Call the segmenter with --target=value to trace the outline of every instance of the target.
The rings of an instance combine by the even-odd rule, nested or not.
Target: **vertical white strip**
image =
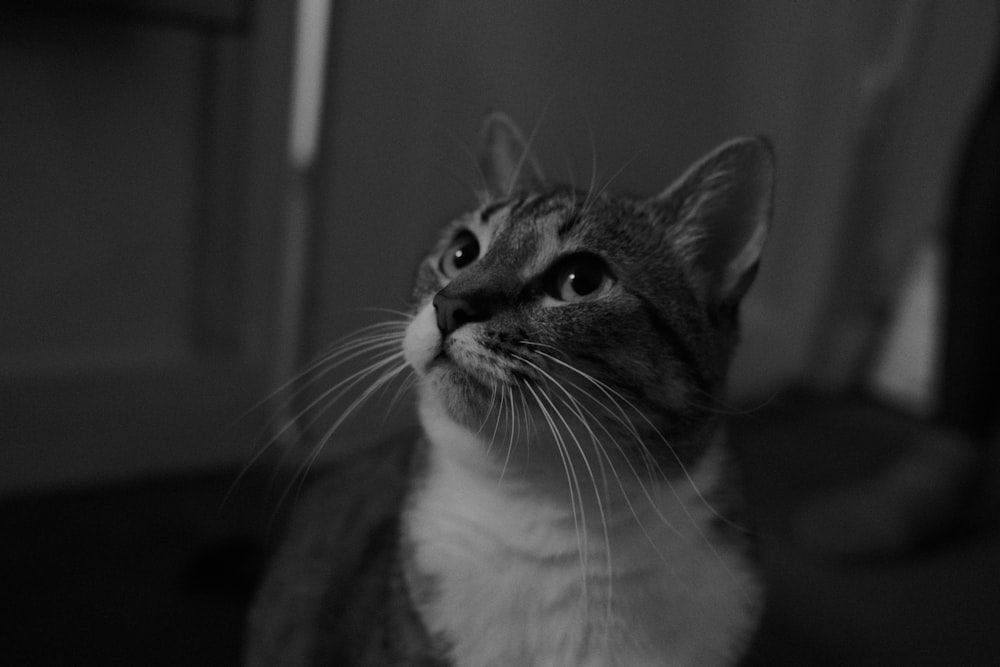
[[[332,0],[298,0],[289,120],[288,157],[291,169],[291,177],[284,205],[284,242],[277,309],[278,327],[275,356],[272,362],[271,386],[281,386],[295,374],[301,362],[302,334],[306,288],[308,247],[314,222],[313,192],[309,190],[309,175],[319,150],[320,133],[323,111],[328,36]],[[296,436],[291,428],[286,431],[288,442],[294,442]],[[286,424],[290,415],[282,415],[275,423]]]
[[[303,170],[311,166],[317,152],[323,102],[329,22],[332,0],[299,0],[296,31],[295,55],[292,88],[290,136],[289,150],[292,166],[297,170]]]

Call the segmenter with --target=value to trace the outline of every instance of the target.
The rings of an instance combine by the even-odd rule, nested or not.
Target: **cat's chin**
[[[409,366],[416,372],[422,392],[429,392],[456,422],[471,428],[479,428],[488,417],[491,405],[497,397],[498,385],[503,381],[489,372],[490,368],[476,361],[476,354],[469,351],[478,348],[473,338],[459,334],[443,342],[438,329],[435,312],[432,304],[428,301],[415,314],[407,329],[403,346],[404,356]]]
[[[477,429],[481,427],[488,418],[491,404],[495,398],[497,390],[459,367],[455,362],[443,354],[433,359],[420,379],[422,392],[428,392],[445,410],[452,419],[466,427]]]

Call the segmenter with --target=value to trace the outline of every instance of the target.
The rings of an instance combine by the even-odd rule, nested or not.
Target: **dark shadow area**
[[[796,514],[820,494],[869,479],[908,454],[914,444],[927,436],[928,424],[861,400],[820,398],[803,392],[782,396],[760,411],[733,419],[734,440],[746,473],[748,499],[754,512],[769,598],[763,626],[748,665],[985,665],[1000,662],[1000,637],[995,630],[1000,622],[1000,518],[989,504],[988,491],[1000,481],[1000,469],[981,470],[981,489],[971,489],[961,505],[923,540],[902,552],[851,560],[811,552],[795,535]]]
[[[238,665],[244,616],[270,542],[279,531],[268,533],[275,497],[254,483],[241,486],[238,493],[226,499],[237,471],[224,471],[212,474],[175,476],[146,482],[11,499],[0,505],[0,532],[5,540],[0,566],[4,587],[0,652],[7,665]],[[1000,523],[995,514],[967,522],[912,552],[875,561],[844,562],[809,553],[791,536],[793,513],[815,494],[850,483],[892,462],[925,430],[923,424],[892,411],[852,400],[831,401],[793,392],[750,414],[732,418],[732,434],[744,467],[769,591],[769,609],[748,665],[996,664],[1000,657],[1000,573]]]
[[[247,490],[224,500],[237,473],[228,471],[214,474],[188,475],[90,489],[10,499],[0,504],[0,533],[5,543],[0,555],[0,578],[4,582],[0,616],[0,655],[5,665],[225,665],[238,663],[243,617],[262,563],[266,511],[257,495]]]

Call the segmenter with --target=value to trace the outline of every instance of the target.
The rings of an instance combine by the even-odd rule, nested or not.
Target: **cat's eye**
[[[471,232],[467,230],[461,230],[454,238],[441,257],[439,266],[441,273],[447,277],[452,278],[477,259],[480,253],[480,247],[477,237]]]
[[[611,277],[607,266],[601,258],[589,253],[579,253],[565,258],[556,264],[550,274],[547,290],[552,297],[565,302],[577,301],[598,296],[611,285]]]

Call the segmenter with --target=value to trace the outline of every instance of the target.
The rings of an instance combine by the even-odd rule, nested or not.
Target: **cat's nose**
[[[486,308],[467,297],[449,294],[446,290],[440,290],[433,299],[433,305],[436,311],[437,325],[442,337],[446,337],[460,327],[469,322],[485,320],[489,316]]]

